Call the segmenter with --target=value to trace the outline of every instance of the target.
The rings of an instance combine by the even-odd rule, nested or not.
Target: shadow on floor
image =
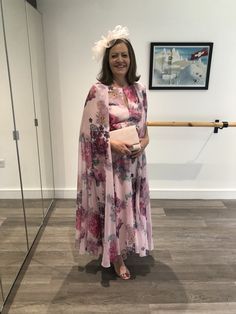
[[[110,281],[119,280],[121,279],[116,275],[113,265],[109,268],[105,268],[101,266],[101,256],[100,258],[93,260],[90,262],[84,267],[79,266],[78,269],[79,272],[85,272],[89,274],[94,274],[101,273],[101,285],[104,287],[109,287],[110,285]],[[155,261],[152,256],[148,256],[141,258],[135,255],[130,255],[125,262],[131,274],[131,280],[133,280],[137,278],[135,277],[141,276],[145,276],[149,273],[151,272],[151,267],[155,267]]]
[[[96,305],[100,307],[106,305],[110,307],[119,305],[123,307],[127,305],[135,304],[144,306],[160,304],[178,303],[178,307],[182,314],[187,307],[188,300],[183,286],[176,275],[170,267],[163,263],[155,261],[152,256],[140,257],[134,255],[127,258],[126,263],[131,273],[131,280],[122,280],[116,275],[113,267],[107,268],[101,267],[101,258],[92,260],[83,267],[72,267],[70,272],[65,279],[61,287],[53,299],[48,309],[50,313],[53,308],[64,302],[71,305],[84,306],[92,306]]]

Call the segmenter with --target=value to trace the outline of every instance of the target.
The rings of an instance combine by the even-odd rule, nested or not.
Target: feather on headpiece
[[[106,37],[104,36],[102,36],[101,40],[97,41],[92,49],[93,55],[93,59],[100,60],[103,56],[105,52],[106,48],[108,48],[110,47],[110,43],[117,39],[128,39],[129,35],[129,32],[127,27],[122,27],[121,25],[117,25],[113,31],[109,31]]]

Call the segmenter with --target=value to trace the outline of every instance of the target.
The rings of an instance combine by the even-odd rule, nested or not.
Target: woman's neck
[[[120,78],[115,78],[113,81],[113,86],[120,87],[124,87],[128,86],[128,84],[125,78],[119,79]]]

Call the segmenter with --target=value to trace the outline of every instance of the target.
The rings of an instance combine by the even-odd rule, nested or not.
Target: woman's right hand
[[[131,153],[132,153],[130,149],[129,150],[130,145],[129,145],[124,142],[119,141],[115,140],[110,140],[111,149],[112,151],[117,153],[121,155],[131,155]]]

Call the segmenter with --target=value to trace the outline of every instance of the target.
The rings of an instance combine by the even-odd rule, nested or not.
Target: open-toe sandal
[[[127,280],[130,279],[130,273],[126,266],[125,265],[117,266],[114,265],[114,268],[117,275],[119,277],[123,280]]]

